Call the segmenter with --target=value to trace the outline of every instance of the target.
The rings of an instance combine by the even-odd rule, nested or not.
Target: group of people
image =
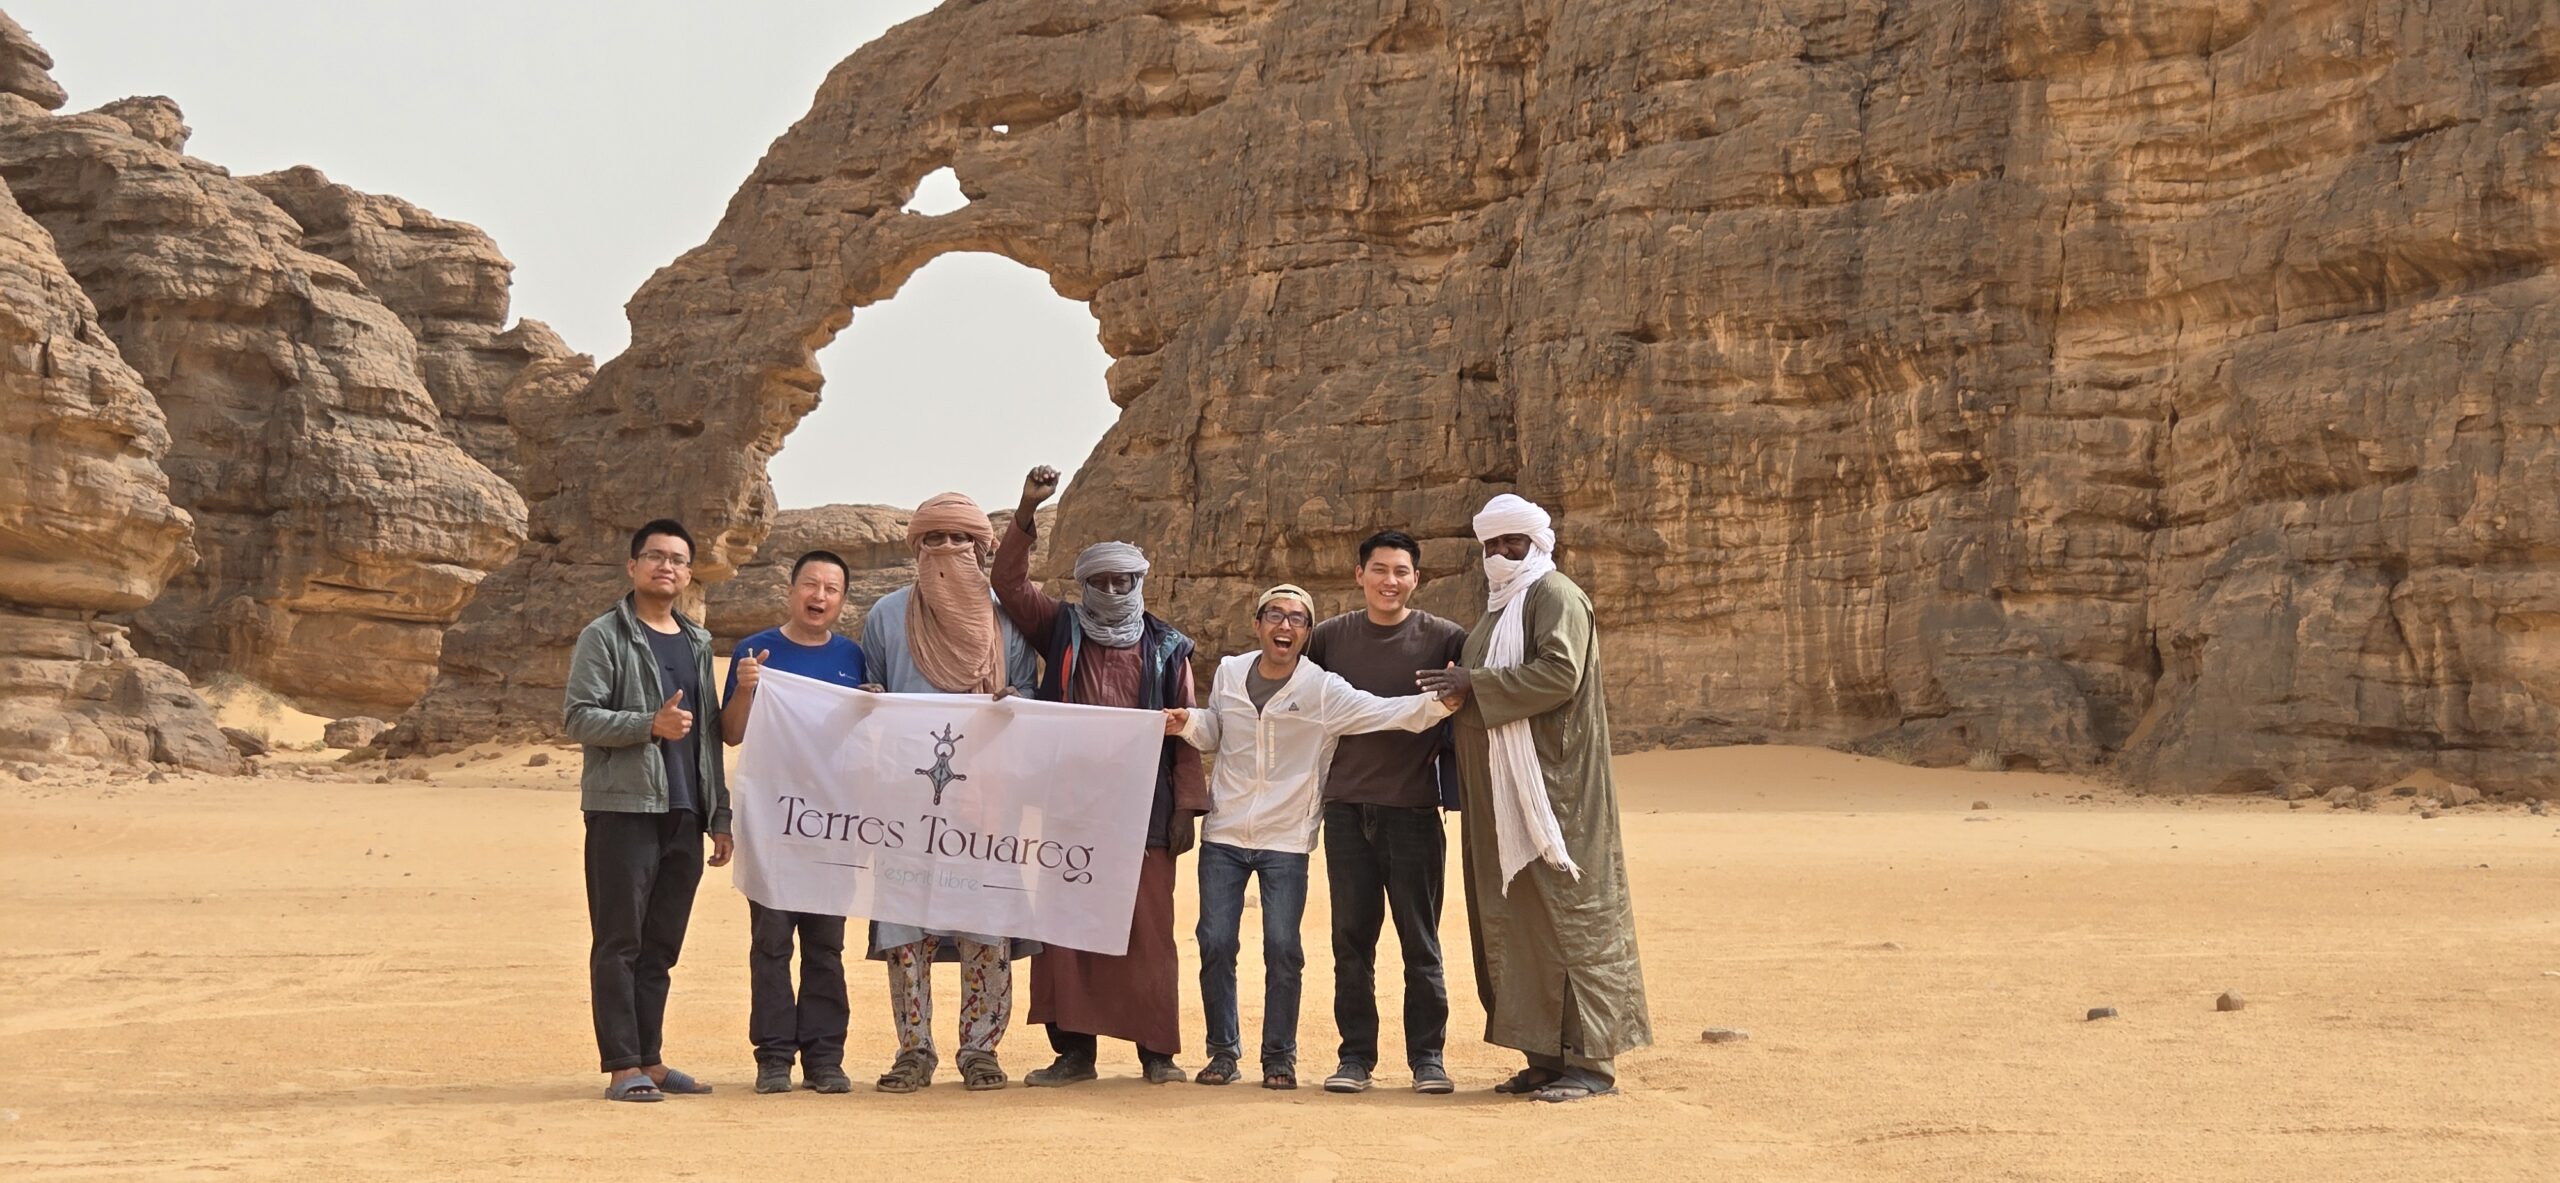
[[[1443,1058],[1449,1009],[1440,942],[1448,809],[1460,812],[1464,895],[1487,1041],[1524,1053],[1525,1065],[1495,1090],[1560,1103],[1616,1092],[1615,1056],[1651,1041],[1613,786],[1596,635],[1589,598],[1554,566],[1550,515],[1515,495],[1496,496],[1474,520],[1488,586],[1486,614],[1471,631],[1409,605],[1422,580],[1422,546],[1400,530],[1375,533],[1351,557],[1363,607],[1319,622],[1312,595],[1288,582],[1261,592],[1252,610],[1256,649],[1219,660],[1206,698],[1195,694],[1192,639],[1146,609],[1149,561],[1136,545],[1098,542],[1075,558],[1072,601],[1051,597],[1030,576],[1038,507],[1057,490],[1056,470],[1034,468],[1002,538],[974,501],[952,492],[927,500],[908,524],[916,578],[871,606],[858,643],[833,631],[851,572],[842,557],[820,549],[794,560],[783,623],[740,642],[716,700],[711,634],[675,608],[691,577],[693,540],[678,521],[652,520],[631,536],[628,594],[580,633],[565,690],[565,732],[585,747],[581,782],[595,1031],[609,1099],[641,1102],[712,1087],[664,1063],[661,1034],[671,978],[704,867],[726,866],[734,850],[722,747],[742,743],[765,669],[892,694],[983,694],[1162,712],[1165,727],[1126,952],[1107,956],[988,934],[870,923],[866,952],[883,963],[899,1051],[874,1087],[899,1094],[930,1086],[939,1067],[930,973],[950,961],[962,975],[955,1070],[972,1091],[1009,1084],[997,1052],[1014,1014],[1014,961],[1031,958],[1030,1022],[1045,1025],[1055,1059],[1023,1082],[1051,1088],[1097,1079],[1101,1039],[1132,1043],[1147,1082],[1183,1081],[1173,904],[1179,857],[1197,848],[1199,978],[1209,1060],[1190,1080],[1216,1086],[1239,1080],[1243,1055],[1236,972],[1247,881],[1258,886],[1265,988],[1258,1066],[1265,1089],[1296,1089],[1303,918],[1312,850],[1323,841],[1331,905],[1339,1063],[1322,1087],[1347,1094],[1371,1088],[1382,1052],[1374,973],[1378,941],[1391,921],[1402,949],[1404,1053],[1415,1092],[1454,1092]],[[789,1092],[796,1062],[806,1088],[847,1093],[846,918],[750,905],[752,1017],[757,1092]],[[716,716],[716,740],[696,726],[702,710]]]

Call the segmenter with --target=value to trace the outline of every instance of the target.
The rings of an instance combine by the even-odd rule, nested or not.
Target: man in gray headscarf
[[[1024,1077],[1030,1087],[1057,1087],[1097,1078],[1098,1036],[1132,1041],[1149,1083],[1180,1082],[1178,964],[1173,923],[1175,857],[1192,846],[1194,821],[1209,805],[1201,755],[1189,745],[1168,737],[1160,753],[1127,952],[1117,957],[1052,947],[1034,957],[1030,1021],[1047,1024],[1057,1061]],[[1036,512],[1058,486],[1057,470],[1043,466],[1029,472],[1019,505],[998,551],[990,582],[1008,618],[1046,662],[1037,697],[1049,701],[1152,710],[1193,705],[1190,639],[1143,609],[1148,563],[1140,548],[1123,542],[1098,542],[1080,553],[1073,569],[1079,602],[1061,602],[1036,587],[1028,573],[1038,528]]]

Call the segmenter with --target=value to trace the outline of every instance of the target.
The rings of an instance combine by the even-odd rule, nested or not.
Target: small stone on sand
[[[1992,807],[1987,801],[1977,800],[1971,804],[1971,809],[1976,810],[1987,810]]]
[[[1748,1040],[1751,1036],[1747,1030],[1724,1028],[1708,1028],[1702,1034],[1702,1041],[1711,1044],[1739,1042]]]
[[[528,757],[526,767],[543,767],[551,764],[551,756],[547,753],[535,753]]]
[[[2244,998],[2236,992],[2226,991],[2217,998],[2215,1006],[2218,1012],[2232,1012],[2244,1009],[2246,1002]]]
[[[2089,1009],[2086,1016],[2086,1021],[2094,1021],[2117,1017],[2119,1012],[2113,1007],[2097,1007]]]

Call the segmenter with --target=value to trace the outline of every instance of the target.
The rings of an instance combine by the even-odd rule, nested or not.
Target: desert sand
[[[2560,1158],[2560,820],[2489,805],[2422,820],[2396,799],[2369,813],[2269,801],[2136,798],[2056,776],[1914,769],[1814,750],[1746,747],[1619,759],[1641,934],[1659,1046],[1623,1059],[1625,1096],[1552,1108],[1487,1092],[1516,1062],[1482,1042],[1459,901],[1449,901],[1455,1097],[1415,1097],[1395,1065],[1367,1096],[1141,1084],[1127,1048],[1105,1046],[1103,1081],[1066,1090],[967,1094],[951,1078],[913,1098],[869,1091],[891,1048],[879,968],[854,964],[853,1096],[750,1092],[744,904],[721,871],[706,877],[670,1015],[669,1060],[716,1084],[718,1095],[637,1107],[600,1101],[586,1007],[574,750],[485,748],[419,765],[335,765],[326,753],[288,753],[259,778],[118,781],[96,773],[0,778],[9,856],[0,862],[0,1176],[68,1179],[843,1178],[1372,1179],[2553,1179]],[[1321,885],[1311,899],[1301,1070],[1313,1081],[1332,1064],[1331,970]],[[1040,1030],[1019,1023],[1005,1048],[1016,1077],[1049,1059]],[[1259,1023],[1258,952],[1247,942],[1244,995],[1248,1040]],[[1200,1064],[1199,1016],[1186,965],[1186,1068]],[[1705,1027],[1748,1029],[1746,1042],[1703,1044]],[[2216,1012],[2223,990],[2244,994],[2244,1011]],[[1390,939],[1380,977],[1399,980]]]

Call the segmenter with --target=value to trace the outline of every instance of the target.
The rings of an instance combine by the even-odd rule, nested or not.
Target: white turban
[[[1550,515],[1537,505],[1516,495],[1507,493],[1493,497],[1473,519],[1474,532],[1480,542],[1511,534],[1530,536],[1534,551],[1552,554],[1555,541]]]
[[[1499,861],[1504,885],[1533,861],[1541,861],[1578,879],[1581,872],[1568,853],[1548,795],[1527,717],[1489,728],[1488,747]],[[1548,512],[1517,495],[1503,494],[1492,499],[1473,519],[1474,531],[1481,542],[1516,534],[1530,537],[1531,551],[1523,560],[1488,554],[1483,561],[1488,583],[1488,611],[1495,617],[1483,664],[1488,671],[1516,668],[1525,662],[1525,593],[1555,569],[1552,554],[1555,540]]]
[[[1554,568],[1552,557],[1555,541],[1549,514],[1537,505],[1508,492],[1494,497],[1473,519],[1474,532],[1480,541],[1488,542],[1506,535],[1527,535],[1531,541],[1531,553],[1521,561],[1498,555],[1488,555],[1483,561],[1488,581],[1488,612],[1500,612]]]

